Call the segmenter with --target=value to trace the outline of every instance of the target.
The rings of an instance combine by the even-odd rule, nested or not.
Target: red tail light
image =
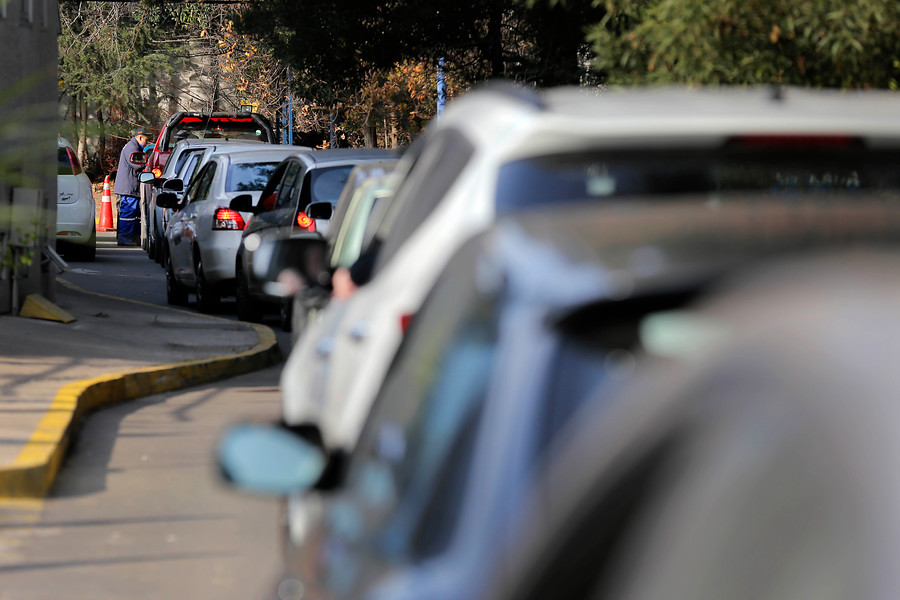
[[[160,178],[162,174],[162,169],[158,167],[151,169],[151,171],[155,178]]]
[[[80,162],[74,152],[70,148],[66,148],[68,158],[72,172],[72,175],[79,175],[82,171],[81,167]]]
[[[243,218],[239,212],[226,208],[218,208],[215,214],[213,228],[215,230],[243,230],[245,226]]]
[[[306,213],[301,211],[297,216],[296,224],[299,228],[304,229],[309,232],[315,232],[316,230],[315,221],[309,217]]]
[[[404,334],[406,333],[413,319],[414,315],[412,314],[405,314],[401,316],[400,321],[401,332]]]

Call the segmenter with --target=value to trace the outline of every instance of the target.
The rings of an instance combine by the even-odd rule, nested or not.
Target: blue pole
[[[293,98],[291,89],[289,87],[288,94],[288,115],[289,121],[287,137],[288,135],[288,144],[293,146]],[[288,76],[289,86],[292,80],[292,70],[289,66],[288,71]]]
[[[438,60],[437,73],[437,99],[436,116],[440,117],[444,109],[446,101],[446,88],[444,76],[444,57],[442,57]]]

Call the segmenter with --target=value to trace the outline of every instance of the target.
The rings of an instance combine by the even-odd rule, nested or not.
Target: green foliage
[[[900,37],[900,4],[894,0],[860,0],[850,3],[839,0],[621,0],[605,0],[606,17],[590,30],[588,37],[596,53],[595,67],[606,74],[611,84],[674,83],[701,84],[786,84],[819,87],[861,88],[897,88],[898,75],[897,42]]]
[[[162,33],[155,11],[142,4],[89,3],[70,0],[63,0],[60,4],[61,33],[59,37],[59,84],[62,92],[78,102],[89,102],[116,120],[121,121],[120,133],[125,136],[134,124],[147,124],[158,119],[155,108],[143,99],[140,90],[159,75],[173,72],[172,51],[165,52],[152,41]]]
[[[543,85],[578,84],[586,73],[582,59],[588,51],[583,28],[603,17],[604,9],[587,0],[570,0],[563,4],[543,0],[531,6],[522,0],[486,0],[479,2],[460,2],[456,0],[390,0],[378,2],[367,0],[268,0],[248,5],[235,15],[238,30],[261,39],[277,58],[294,69],[294,88],[298,95],[327,105],[346,100],[367,83],[373,71],[387,75],[399,65],[406,63],[436,64],[438,58],[445,58],[446,72],[453,74],[464,86],[490,78],[501,77]]]

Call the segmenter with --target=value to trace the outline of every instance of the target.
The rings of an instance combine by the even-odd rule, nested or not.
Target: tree
[[[260,40],[276,59],[293,68],[292,89],[307,107],[315,105],[342,116],[354,139],[372,140],[372,127],[381,124],[385,136],[408,138],[408,129],[414,129],[433,115],[436,96],[434,82],[438,59],[444,59],[446,77],[453,83],[450,95],[486,79],[503,77],[540,85],[579,84],[593,76],[586,67],[589,48],[584,38],[584,27],[602,18],[605,9],[593,5],[590,0],[570,0],[564,4],[530,6],[521,0],[485,0],[481,2],[460,2],[453,0],[269,0],[244,6],[235,14],[236,29]],[[418,93],[424,81],[431,87],[426,94]],[[408,97],[401,100],[395,93],[399,90]]]
[[[665,83],[709,84],[785,84],[820,87],[861,88],[896,88],[900,66],[897,41],[900,37],[900,4],[894,0],[861,0],[851,3],[840,0],[708,0],[700,3],[690,0],[606,0],[607,16],[590,30],[589,37],[596,54],[595,67],[607,75],[610,83],[621,84]]]

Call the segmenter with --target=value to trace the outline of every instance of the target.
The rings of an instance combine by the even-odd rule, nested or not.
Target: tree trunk
[[[392,109],[390,113],[390,148],[395,149],[399,147],[399,118],[395,109]]]
[[[88,123],[88,100],[82,95],[81,105],[82,129],[82,133],[79,139],[77,149],[77,154],[83,165],[87,163],[86,157],[87,151]]]
[[[111,170],[106,163],[106,148],[107,144],[106,133],[106,128],[102,110],[98,107],[96,111],[96,116],[98,123],[99,153],[99,166],[101,170],[101,174],[105,174]]]
[[[367,148],[375,148],[376,133],[374,124],[370,121],[371,113],[367,113],[365,121],[363,125],[364,147]]]

